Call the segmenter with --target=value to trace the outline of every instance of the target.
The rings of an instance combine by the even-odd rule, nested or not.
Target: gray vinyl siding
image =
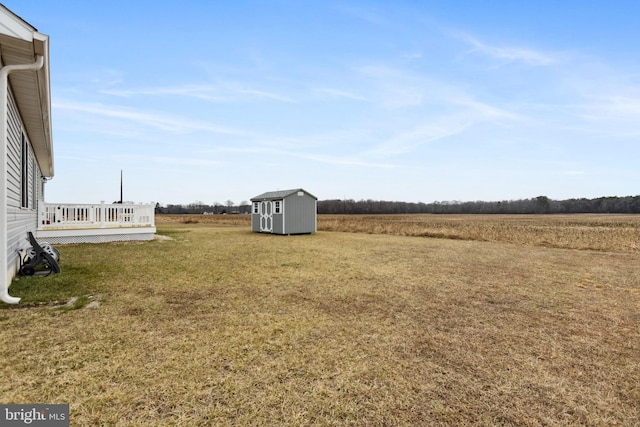
[[[283,210],[285,216],[284,220],[286,225],[283,234],[294,234],[311,233],[316,231],[316,200],[305,194],[300,196],[295,193],[285,198]]]
[[[283,214],[273,214],[273,231],[271,231],[275,234],[284,234],[284,221],[283,223],[284,218]]]
[[[7,174],[7,223],[8,265],[9,271],[16,271],[19,264],[18,250],[28,246],[27,231],[35,232],[37,225],[37,211],[38,201],[43,199],[43,190],[42,177],[29,141],[24,129],[23,124],[12,95],[9,95],[8,109]],[[22,143],[23,133],[27,143],[27,160],[28,170],[26,175],[27,181],[23,186],[22,161]],[[28,206],[22,207],[22,190],[27,190]]]
[[[260,215],[258,214],[253,213],[253,209],[252,211],[251,218],[251,228],[252,232],[260,232]]]

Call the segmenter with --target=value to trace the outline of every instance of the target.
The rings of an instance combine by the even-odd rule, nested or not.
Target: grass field
[[[501,217],[457,216],[319,217],[319,233],[300,236],[274,236],[249,232],[247,216],[157,217],[159,233],[172,239],[147,242],[60,246],[63,274],[42,278],[19,279],[11,286],[11,294],[23,297],[23,305],[0,307],[1,355],[5,369],[0,380],[0,403],[70,403],[73,425],[183,425],[187,426],[240,425],[400,426],[405,425],[549,425],[638,426],[640,419],[640,256],[629,244],[640,240],[640,216]],[[82,297],[70,305],[42,305],[47,301],[64,301],[73,296]]]

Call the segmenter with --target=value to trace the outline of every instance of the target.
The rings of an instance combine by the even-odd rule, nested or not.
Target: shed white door
[[[273,232],[273,209],[271,201],[262,201],[260,204],[260,232]]]

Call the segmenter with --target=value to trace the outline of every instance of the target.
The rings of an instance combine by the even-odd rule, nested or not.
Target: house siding
[[[37,212],[38,200],[42,198],[42,177],[24,127],[14,99],[10,91],[8,104],[7,178],[7,266],[9,274],[9,280],[14,277],[19,268],[19,250],[28,247],[27,231],[35,232],[37,227]],[[23,133],[27,143],[27,160],[28,170],[26,176],[28,182],[23,186],[22,181],[22,143]],[[23,188],[28,192],[28,206],[22,208],[22,192]]]

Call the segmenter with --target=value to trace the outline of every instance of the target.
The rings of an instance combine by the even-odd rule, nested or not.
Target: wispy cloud
[[[329,96],[333,98],[343,98],[352,100],[357,101],[369,101],[366,97],[353,92],[329,88],[314,88],[313,91],[319,93]]]
[[[366,153],[362,154],[344,155],[333,155],[321,154],[296,150],[285,150],[273,147],[265,146],[249,146],[245,147],[218,147],[213,150],[207,150],[206,154],[217,153],[233,153],[251,155],[260,155],[262,159],[269,155],[284,156],[313,161],[314,162],[339,166],[353,166],[379,168],[389,169],[397,167],[397,164],[383,162],[371,161],[366,161]]]
[[[524,121],[529,121],[529,118],[520,114],[495,106],[475,100],[471,98],[466,97],[464,98],[452,98],[450,103],[461,106],[466,107],[478,114],[475,119],[479,121],[492,120]]]
[[[505,63],[518,62],[531,66],[547,66],[557,61],[552,55],[527,48],[510,46],[496,46],[483,42],[468,34],[464,33],[459,33],[455,36],[472,46],[470,53],[478,53]]]
[[[443,91],[437,88],[437,84],[431,81],[425,76],[416,75],[401,68],[397,68],[383,64],[374,64],[357,67],[353,70],[367,81],[372,99],[382,107],[395,109],[416,107],[422,105],[425,98],[425,94],[431,94]]]
[[[373,162],[364,160],[364,157],[358,156],[345,157],[324,155],[312,154],[293,152],[288,152],[286,153],[282,153],[291,156],[305,159],[327,164],[345,166],[356,166],[389,169],[397,167],[397,165],[390,163]]]
[[[418,60],[423,59],[424,56],[422,52],[410,52],[412,53],[407,53],[400,55],[401,58],[409,60]]]
[[[593,100],[580,104],[569,109],[569,114],[572,119],[571,124],[572,128],[584,134],[603,139],[615,139],[619,138],[626,140],[640,136],[640,128],[637,127],[640,120],[640,99],[622,96],[603,96]]]
[[[369,155],[381,157],[392,156],[409,153],[414,151],[420,146],[432,143],[462,133],[472,125],[472,122],[459,117],[446,117],[437,119],[431,119],[429,125],[418,125],[411,129],[397,133],[368,152]]]
[[[101,90],[100,93],[121,97],[150,96],[170,96],[187,97],[210,101],[221,102],[227,102],[247,100],[265,99],[287,103],[295,103],[294,99],[288,96],[269,91],[257,89],[239,84],[230,84],[212,85],[207,84],[170,86],[130,89],[111,89]]]
[[[526,114],[503,106],[501,100],[489,104],[470,91],[469,85],[463,86],[410,69],[383,65],[368,65],[356,69],[364,78],[372,94],[375,94],[375,103],[381,108],[374,112],[379,115],[387,115],[384,109],[403,109],[402,117],[392,113],[393,123],[381,127],[373,141],[379,141],[366,153],[377,158],[401,155],[416,151],[422,146],[463,134],[471,127],[485,123],[491,123],[498,126],[511,125],[515,123],[525,124],[533,122]],[[390,135],[383,139],[379,138],[381,133]]]
[[[418,115],[413,121],[413,126],[407,126],[405,130],[397,132],[367,153],[378,156],[394,156],[413,152],[423,146],[447,139],[464,133],[474,126],[484,123],[502,124],[527,123],[532,121],[526,116],[495,106],[475,100],[469,96],[446,98],[443,103],[452,113],[438,115],[431,113],[427,117]]]
[[[124,120],[164,131],[178,133],[183,133],[195,131],[205,131],[219,134],[236,135],[245,135],[245,132],[177,116],[173,114],[154,113],[141,111],[127,107],[94,103],[83,103],[67,100],[61,100],[59,99],[52,104],[55,109],[77,112],[95,116],[99,116]]]
[[[383,26],[387,24],[387,20],[383,17],[384,15],[382,11],[369,7],[367,8],[363,7],[359,7],[342,3],[339,3],[334,6],[336,10],[343,13],[348,16],[368,23],[377,26]]]
[[[189,158],[167,157],[152,156],[152,157],[143,159],[152,163],[157,163],[165,165],[178,166],[203,166],[207,167],[212,166],[217,166],[221,164],[221,161],[199,158]]]
[[[603,96],[597,99],[598,102],[595,104],[600,114],[605,113],[609,116],[613,116],[619,119],[634,119],[637,123],[640,119],[640,98],[630,96],[614,94],[609,96]]]
[[[173,86],[149,88],[129,89],[111,89],[101,90],[100,93],[121,97],[148,96],[175,96],[190,97],[202,99],[217,99],[211,94],[212,90],[211,86],[203,85],[185,85],[183,86]],[[220,100],[224,99],[221,95]]]

